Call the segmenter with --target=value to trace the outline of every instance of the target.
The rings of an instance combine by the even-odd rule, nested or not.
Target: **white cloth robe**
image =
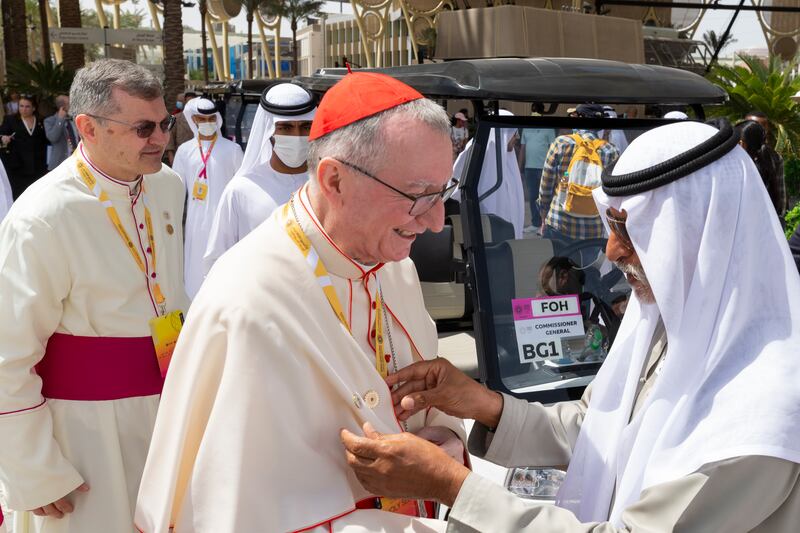
[[[0,225],[0,429],[0,504],[6,512],[35,509],[66,495],[85,481],[91,490],[74,496],[75,511],[61,519],[17,516],[18,525],[30,519],[33,531],[52,533],[132,532],[134,504],[159,401],[158,394],[110,401],[73,401],[42,398],[40,379],[32,368],[42,359],[48,339],[54,333],[96,337],[149,337],[148,320],[156,314],[144,277],[108,218],[105,209],[78,176],[74,156],[27,189]],[[188,302],[183,287],[181,219],[183,207],[183,188],[177,176],[165,166],[160,172],[143,178],[154,227],[158,279],[169,309],[186,309]],[[107,192],[131,238],[147,243],[147,232],[133,221],[143,221],[144,207],[140,195],[133,206],[128,185],[108,180],[96,173],[99,185]]]
[[[176,152],[172,168],[180,176],[186,187],[187,198],[186,203],[185,244],[185,279],[186,291],[191,299],[195,296],[204,278],[206,272],[203,266],[203,259],[209,239],[214,216],[224,190],[235,174],[242,162],[243,152],[238,144],[218,135],[207,161],[207,178],[203,180],[209,187],[205,199],[199,200],[193,196],[193,189],[203,168],[198,142],[196,138],[181,144]],[[210,145],[210,141],[203,141],[203,154]]]
[[[13,203],[13,198],[10,184],[9,182],[7,173],[1,161],[0,164],[0,222],[2,221]]]
[[[500,129],[501,147],[502,182],[500,187],[480,202],[480,210],[482,214],[490,214],[498,216],[513,225],[515,238],[521,239],[524,225],[525,203],[524,191],[519,167],[514,150],[508,151],[508,143],[515,130],[508,128]],[[495,130],[491,129],[487,143],[478,188],[479,197],[489,191],[497,183],[497,166]],[[463,181],[466,163],[470,156],[475,139],[470,139],[465,148],[455,160],[453,170],[453,177]],[[460,188],[452,197],[460,202],[461,194]]]
[[[224,190],[215,215],[203,261],[206,274],[219,257],[268,218],[277,207],[287,202],[290,196],[308,181],[308,173],[292,174],[279,173],[267,165],[245,174],[236,175]]]
[[[280,210],[221,258],[210,272],[193,305],[177,347],[167,379],[140,492],[136,516],[137,526],[146,533],[165,533],[172,524],[177,532],[287,532],[323,524],[319,531],[329,531],[326,521],[345,514],[331,525],[333,531],[374,531],[373,511],[353,511],[355,503],[369,496],[347,465],[339,434],[341,427],[362,434],[361,424],[369,420],[380,433],[396,433],[403,430],[395,417],[389,390],[375,367],[375,353],[369,339],[378,280],[392,315],[390,330],[399,369],[416,359],[436,357],[438,340],[435,326],[425,309],[415,268],[410,259],[386,265],[363,281],[363,269],[337,250],[311,215],[308,201],[303,194],[295,204],[300,223],[324,263],[353,330],[352,337],[337,319],[309,266],[279,223]],[[444,530],[444,523],[379,512],[379,521],[390,531]],[[414,415],[407,423],[410,432],[426,426],[446,426],[464,439],[462,422],[434,409]],[[375,410],[353,398],[375,390],[381,397]]]

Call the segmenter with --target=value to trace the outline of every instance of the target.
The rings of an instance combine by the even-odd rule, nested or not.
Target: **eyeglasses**
[[[459,182],[453,178],[447,183],[441,191],[419,195],[411,195],[404,192],[383,181],[365,170],[357,166],[339,159],[332,158],[340,163],[345,165],[358,172],[376,181],[413,202],[408,214],[411,216],[420,216],[431,210],[439,200],[443,202],[451,198],[457,187]]]
[[[613,215],[610,208],[606,212],[606,217],[611,230],[621,242],[623,246],[630,250],[634,250],[631,240],[626,227],[626,220]]]
[[[175,116],[171,115],[158,123],[151,121],[141,121],[138,125],[113,119],[106,117],[89,114],[87,112],[87,115],[96,119],[105,120],[112,122],[129,126],[134,130],[139,138],[146,139],[150,137],[154,132],[157,125],[158,125],[162,133],[166,133],[172,130],[175,124],[176,120]]]

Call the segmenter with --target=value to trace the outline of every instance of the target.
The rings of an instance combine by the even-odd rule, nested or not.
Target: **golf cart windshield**
[[[635,138],[652,128],[672,121],[660,120],[517,117],[498,115],[482,120],[471,144],[457,158],[453,173],[461,180],[459,217],[450,217],[450,223],[467,225],[462,233],[471,237],[476,283],[476,297],[483,312],[475,327],[485,378],[490,388],[545,402],[577,397],[597,372],[609,350],[626,307],[631,290],[623,274],[605,255],[608,232],[592,199],[591,190],[598,186],[601,169],[613,164]]]

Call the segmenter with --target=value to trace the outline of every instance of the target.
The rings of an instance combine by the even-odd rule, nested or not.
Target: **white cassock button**
[[[371,409],[375,409],[380,403],[380,396],[376,391],[372,390],[368,390],[364,395],[364,400],[367,406]]]

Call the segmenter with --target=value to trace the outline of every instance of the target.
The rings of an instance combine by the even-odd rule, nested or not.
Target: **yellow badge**
[[[197,200],[202,201],[206,198],[208,190],[208,185],[199,181],[195,181],[193,189],[193,198]]]
[[[182,311],[176,310],[161,316],[156,317],[150,320],[149,324],[161,375],[165,376],[180,332],[183,324],[184,318]]]

